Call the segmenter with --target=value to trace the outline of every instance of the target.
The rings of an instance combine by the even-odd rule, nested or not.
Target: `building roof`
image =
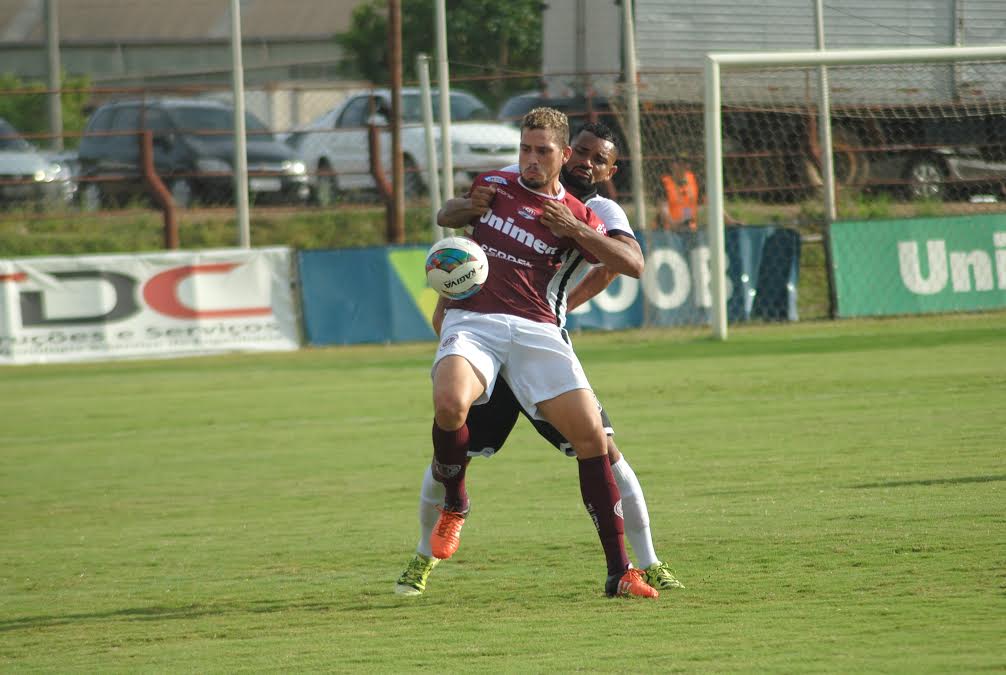
[[[229,0],[174,0],[153,2],[145,0],[56,0],[61,42],[80,42],[197,41],[228,38],[230,29]],[[240,0],[243,39],[316,38],[332,36],[349,28],[352,11],[362,0]],[[0,0],[0,43],[41,42],[45,35],[44,0]]]

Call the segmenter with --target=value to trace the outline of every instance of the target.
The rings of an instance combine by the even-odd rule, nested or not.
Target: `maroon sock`
[[[624,543],[624,526],[622,514],[621,499],[610,465],[607,455],[578,460],[580,487],[584,504],[595,525],[605,554],[609,576],[621,573],[630,566]]]
[[[469,500],[465,486],[466,467],[470,459],[467,455],[469,444],[469,433],[467,424],[454,431],[443,430],[434,421],[432,434],[434,450],[432,469],[434,478],[445,486],[446,491],[444,508],[449,511],[466,512],[469,507]]]

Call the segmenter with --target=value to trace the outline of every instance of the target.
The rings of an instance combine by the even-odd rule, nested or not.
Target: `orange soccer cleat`
[[[459,535],[468,512],[458,512],[441,509],[440,515],[430,538],[430,543],[433,556],[439,559],[448,559],[457,551],[460,542]]]
[[[630,568],[620,575],[612,575],[608,577],[605,586],[605,592],[608,597],[634,597],[656,598],[660,595],[657,590],[652,587],[646,582],[643,570]]]

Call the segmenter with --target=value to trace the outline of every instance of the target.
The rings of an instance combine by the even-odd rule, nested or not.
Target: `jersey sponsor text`
[[[480,222],[489,226],[505,235],[543,255],[553,255],[559,249],[538,238],[531,232],[516,225],[512,217],[502,218],[489,210],[480,217]]]

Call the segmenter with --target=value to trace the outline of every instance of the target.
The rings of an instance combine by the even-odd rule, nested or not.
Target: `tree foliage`
[[[480,95],[493,106],[512,93],[538,86],[536,74],[541,72],[542,7],[541,0],[446,0],[448,57],[451,72],[452,86],[459,86]],[[387,84],[389,80],[387,0],[368,0],[354,10],[350,29],[335,38],[346,53],[343,74],[368,80],[376,84]],[[420,52],[436,57],[434,0],[401,0],[402,30],[403,79],[407,82],[416,80],[415,59]]]
[[[48,96],[45,83],[38,81],[25,81],[11,74],[0,74],[0,116],[21,132],[27,134],[41,134],[49,132],[48,123]],[[90,80],[86,77],[63,75],[62,82],[62,92],[61,101],[63,129],[65,133],[79,132],[83,130],[87,117],[85,107],[90,95]],[[76,136],[65,137],[66,146],[73,147],[80,141]]]

